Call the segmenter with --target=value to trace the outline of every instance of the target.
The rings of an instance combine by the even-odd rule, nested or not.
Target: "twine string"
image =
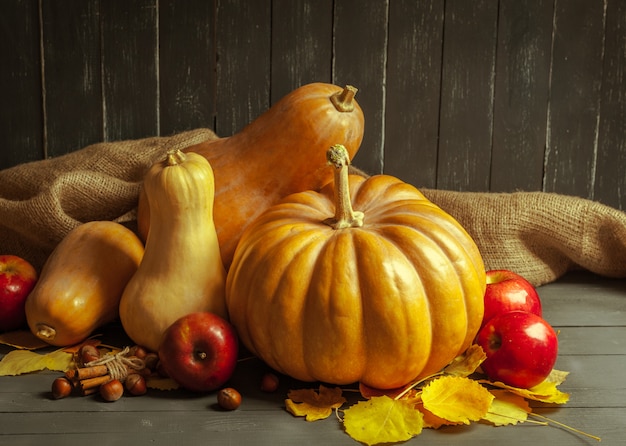
[[[129,370],[140,370],[145,368],[145,360],[132,356],[128,356],[130,349],[128,346],[121,351],[115,354],[110,353],[101,358],[86,363],[85,366],[90,367],[100,365],[106,365],[106,366],[112,379],[117,379],[123,382],[129,374]]]

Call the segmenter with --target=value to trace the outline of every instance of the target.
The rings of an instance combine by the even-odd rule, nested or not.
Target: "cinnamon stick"
[[[105,383],[109,382],[112,378],[109,374],[106,375],[84,379],[79,381],[79,384],[82,390],[90,389],[92,388],[96,388]]]

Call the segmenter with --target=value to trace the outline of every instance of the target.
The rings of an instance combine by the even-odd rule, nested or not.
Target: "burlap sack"
[[[476,193],[421,189],[425,196],[456,218],[476,241],[488,269],[509,269],[517,272],[530,280],[536,286],[554,281],[568,271],[582,268],[607,277],[626,277],[626,213],[594,201],[557,194],[537,192],[495,193]]]
[[[84,222],[95,220],[114,220],[134,228],[137,199],[143,175],[149,166],[169,148],[183,148],[216,137],[209,129],[198,129],[173,136],[97,144],[58,158],[24,164],[0,172],[0,252],[21,255],[39,268],[58,243],[71,229]],[[427,197],[457,219],[475,239],[488,269],[503,268],[519,272],[537,286],[554,280],[573,268],[585,268],[598,274],[614,277],[626,277],[626,214],[596,202],[557,194],[537,193],[498,194],[458,192],[422,189]]]
[[[29,260],[39,270],[57,243],[73,228],[82,223],[94,220],[114,220],[134,228],[137,200],[143,175],[149,166],[170,148],[182,148],[216,137],[211,130],[199,129],[167,137],[157,137],[144,139],[95,144],[61,157],[28,163],[0,171],[0,253],[18,255]]]

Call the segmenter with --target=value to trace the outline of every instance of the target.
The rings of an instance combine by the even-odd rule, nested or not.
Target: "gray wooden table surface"
[[[309,423],[284,411],[284,399],[289,389],[315,386],[281,377],[281,386],[276,393],[269,394],[259,391],[259,382],[266,369],[257,359],[251,359],[240,363],[230,383],[243,393],[244,400],[240,408],[232,413],[217,409],[215,394],[197,395],[180,390],[170,391],[151,390],[142,397],[125,397],[111,404],[94,398],[77,396],[55,401],[50,397],[50,385],[59,372],[42,372],[14,377],[0,377],[0,445],[106,445],[237,444],[274,445],[349,445],[358,444],[347,435],[334,415],[323,421]],[[599,437],[604,445],[626,444],[626,383],[623,376],[626,363],[626,280],[606,279],[585,272],[570,274],[556,282],[538,288],[544,304],[544,316],[560,333],[560,354],[556,367],[571,373],[560,389],[571,394],[570,402],[563,406],[534,408],[536,412]],[[528,424],[499,427],[474,422],[471,426],[448,427],[437,430],[428,429],[407,444],[452,445],[535,445],[568,446],[596,444],[596,440],[555,427]],[[120,331],[114,324],[107,330],[114,338]],[[11,350],[7,347],[0,347],[0,356]]]

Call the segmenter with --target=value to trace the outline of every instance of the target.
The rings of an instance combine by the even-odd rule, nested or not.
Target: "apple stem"
[[[198,351],[197,353],[196,351],[196,357],[201,360],[205,360],[207,357],[207,356],[206,352],[202,351]]]

